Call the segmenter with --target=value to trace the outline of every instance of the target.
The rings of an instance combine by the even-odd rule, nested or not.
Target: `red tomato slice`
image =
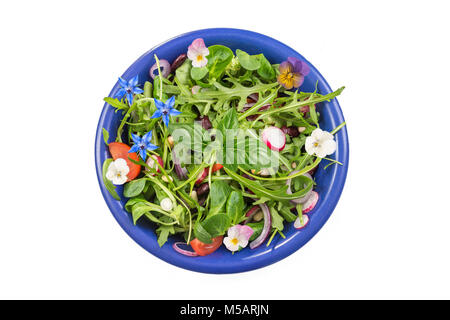
[[[195,183],[197,185],[202,183],[204,179],[208,176],[209,172],[209,168],[205,168],[201,174],[198,177]],[[219,164],[214,164],[212,167],[212,173],[213,173],[223,168],[223,165]]]
[[[212,243],[208,244],[202,242],[197,239],[192,240],[190,243],[191,246],[196,253],[201,256],[205,256],[210,254],[217,250],[221,245],[223,241],[223,236],[217,236],[219,237],[212,238]]]
[[[136,161],[139,161],[138,155],[135,153],[127,153],[131,148],[127,145],[123,143],[119,142],[113,142],[109,144],[109,149],[113,159],[115,160],[119,158],[125,159],[130,170],[127,176],[129,181],[135,179],[139,174],[141,170],[141,166],[134,163],[129,160],[128,157]]]

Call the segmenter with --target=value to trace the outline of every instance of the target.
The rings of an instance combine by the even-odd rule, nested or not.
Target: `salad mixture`
[[[271,64],[263,54],[251,55],[241,50],[235,52],[222,45],[206,46],[203,39],[197,39],[173,62],[154,56],[156,63],[149,69],[149,81],[140,84],[138,74],[130,79],[119,78],[120,88],[114,97],[106,97],[104,101],[124,115],[116,132],[103,131],[103,137],[112,156],[103,163],[103,180],[107,189],[116,200],[121,200],[116,185],[123,185],[123,197],[127,199],[125,206],[135,224],[144,219],[154,224],[159,245],[163,246],[171,235],[179,240],[172,245],[176,251],[187,256],[203,256],[212,253],[222,245],[234,253],[248,247],[253,249],[264,244],[268,246],[275,236],[285,237],[283,233],[286,223],[291,223],[299,230],[307,226],[311,212],[321,197],[314,189],[314,172],[321,161],[328,161],[327,165],[342,164],[328,157],[337,150],[333,135],[346,124],[344,122],[331,132],[320,130],[317,104],[335,98],[343,91],[343,87],[334,92],[324,95],[314,92],[303,92],[299,89],[310,71],[306,62],[289,56],[280,64]]]

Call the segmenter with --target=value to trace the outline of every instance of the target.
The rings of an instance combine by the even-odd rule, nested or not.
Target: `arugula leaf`
[[[129,106],[121,101],[118,101],[120,100],[109,97],[105,97],[104,100],[107,103],[118,110],[128,110],[129,108]]]
[[[207,66],[209,70],[209,79],[218,79],[221,77],[229,63],[230,63],[234,56],[233,52],[227,47],[220,45],[214,45],[209,47],[208,46],[209,53],[208,57],[208,62]]]
[[[224,169],[227,174],[232,178],[241,184],[247,187],[259,197],[263,197],[278,201],[286,201],[291,200],[305,196],[308,191],[312,188],[313,184],[312,180],[304,176],[306,188],[292,194],[287,194],[286,191],[288,187],[287,185],[282,187],[277,190],[271,190],[263,187],[258,181],[254,181],[243,177],[235,172],[231,170],[224,165]]]
[[[242,67],[248,70],[253,71],[259,69],[261,65],[260,61],[257,56],[252,56],[245,52],[241,50],[237,49],[236,51],[236,55]]]
[[[290,223],[290,222],[294,222],[296,220],[297,216],[290,211],[290,209],[284,206],[278,211],[281,214],[285,220]]]
[[[238,129],[239,127],[239,123],[236,110],[235,108],[230,108],[225,114],[219,123],[218,128],[222,133],[225,138],[226,134],[226,130],[234,129]]]
[[[270,212],[272,219],[272,228],[274,228],[280,231],[282,231],[284,228],[283,221],[284,219],[280,216],[275,208],[271,207],[270,208]]]
[[[232,190],[228,183],[223,181],[219,180],[215,181],[211,184],[210,195],[211,205],[210,203],[209,217],[214,215],[224,211],[227,200]]]
[[[227,201],[226,208],[226,212],[227,216],[231,219],[231,222],[233,225],[239,223],[241,217],[244,213],[244,206],[245,206],[242,192],[233,190],[230,195]]]
[[[160,247],[161,247],[167,242],[169,234],[174,234],[175,232],[174,227],[172,226],[160,225],[158,229],[156,231],[158,235],[158,240],[157,240]]]
[[[102,175],[104,184],[106,188],[114,199],[120,201],[120,198],[116,191],[116,187],[111,181],[106,178],[106,174],[110,164],[113,162],[113,159],[109,158],[104,161],[102,169]]]
[[[144,190],[146,182],[146,178],[140,178],[142,179],[133,180],[127,183],[124,188],[123,194],[125,197],[130,198],[134,197],[138,195]]]

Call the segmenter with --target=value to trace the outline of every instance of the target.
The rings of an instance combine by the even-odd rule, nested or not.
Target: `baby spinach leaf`
[[[276,76],[275,71],[270,63],[265,57],[263,54],[261,54],[257,56],[257,57],[260,63],[260,67],[257,70],[257,72],[263,79],[268,80],[274,80]]]
[[[222,235],[223,235],[230,225],[230,218],[226,215],[222,213],[211,216],[210,216],[202,222],[202,225],[204,229],[205,230],[209,233],[212,238]]]
[[[124,188],[123,195],[128,198],[131,198],[136,196],[140,194],[144,189],[146,182],[147,181],[143,178],[141,179],[133,180],[127,183]]]
[[[251,237],[250,236],[249,241],[252,241],[256,239],[261,233],[264,225],[264,221],[260,221],[262,222],[252,223],[247,223],[246,225],[252,228],[254,232],[253,233]]]
[[[226,182],[219,180],[215,181],[211,184],[210,195],[211,204],[208,216],[212,216],[221,212],[225,212],[225,205],[231,191],[231,187]]]
[[[116,187],[111,181],[106,178],[106,173],[109,167],[109,166],[113,161],[113,159],[109,158],[110,159],[106,159],[103,164],[102,171],[103,181],[106,188],[115,200],[119,200],[120,202],[120,198],[116,191]]]
[[[224,72],[226,68],[233,58],[234,56],[233,52],[228,48],[224,46],[220,45],[214,45],[209,47],[208,46],[209,51],[209,55],[207,56],[208,60],[207,66],[209,70],[209,79],[219,79]]]
[[[185,85],[189,84],[190,78],[190,71],[192,67],[191,61],[188,59],[186,59],[186,60],[180,67],[176,69],[175,74],[176,72],[176,77],[181,84]]]
[[[229,218],[230,218],[233,225],[238,223],[239,222],[241,217],[244,213],[244,205],[245,207],[243,196],[241,191],[237,191],[233,190],[230,195],[227,201],[226,209],[226,213]]]
[[[133,222],[136,226],[136,222],[146,213],[149,212],[149,208],[146,203],[147,202],[138,202],[134,204],[131,209]]]
[[[208,72],[208,69],[205,67],[200,68],[196,67],[192,67],[190,71],[191,78],[194,80],[200,80],[204,78]]]
[[[125,205],[125,207],[126,211],[131,213],[132,212],[132,208],[136,203],[141,202],[147,202],[147,201],[143,195],[139,195],[139,196],[129,199]]]
[[[194,226],[194,236],[200,241],[204,243],[212,243],[211,235],[205,229],[202,225],[202,224],[197,221]]]
[[[236,55],[242,67],[246,69],[251,71],[259,69],[261,65],[260,61],[257,56],[252,56],[245,52],[241,50],[237,49],[236,51]]]

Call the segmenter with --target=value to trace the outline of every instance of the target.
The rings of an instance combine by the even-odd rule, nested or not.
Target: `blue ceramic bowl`
[[[294,228],[292,223],[286,224],[284,233],[287,238],[283,239],[277,235],[268,247],[264,244],[253,250],[247,248],[233,255],[223,246],[213,254],[203,257],[188,257],[180,254],[173,250],[172,245],[175,240],[171,239],[160,249],[152,224],[143,219],[135,226],[132,221],[131,215],[124,210],[125,199],[118,201],[114,200],[108,192],[102,181],[102,162],[110,156],[102,138],[102,127],[111,133],[113,139],[121,118],[120,112],[116,113],[112,107],[105,104],[99,120],[95,143],[95,156],[97,175],[103,197],[115,218],[129,236],[145,249],[162,260],[185,269],[207,273],[234,273],[247,271],[263,267],[283,259],[299,249],[305,244],[316,234],[329,218],[339,199],[345,182],[349,160],[349,152],[347,131],[345,127],[336,134],[337,150],[331,157],[341,162],[344,166],[334,165],[324,170],[327,161],[322,161],[315,175],[315,179],[317,183],[316,189],[320,196],[319,202],[314,210],[310,212],[310,222],[305,228],[299,231]],[[128,79],[138,74],[141,83],[149,79],[148,70],[155,63],[154,56],[155,52],[159,58],[172,61],[180,54],[186,52],[188,47],[195,38],[203,38],[207,46],[217,44],[221,44],[229,47],[233,50],[241,49],[251,54],[263,53],[271,63],[280,63],[290,56],[307,61],[304,57],[291,48],[276,40],[261,34],[243,30],[233,29],[205,29],[184,34],[174,38],[152,49],[143,55],[126,70],[122,77]],[[320,127],[329,132],[345,120],[336,98],[329,102],[321,103],[318,107],[321,117]],[[318,93],[326,94],[332,91],[330,87],[322,76],[310,63],[311,71],[301,88],[302,91],[314,91],[316,82],[318,82]],[[120,86],[116,83],[109,96],[114,96]],[[122,188],[118,188],[118,193],[122,194]]]

